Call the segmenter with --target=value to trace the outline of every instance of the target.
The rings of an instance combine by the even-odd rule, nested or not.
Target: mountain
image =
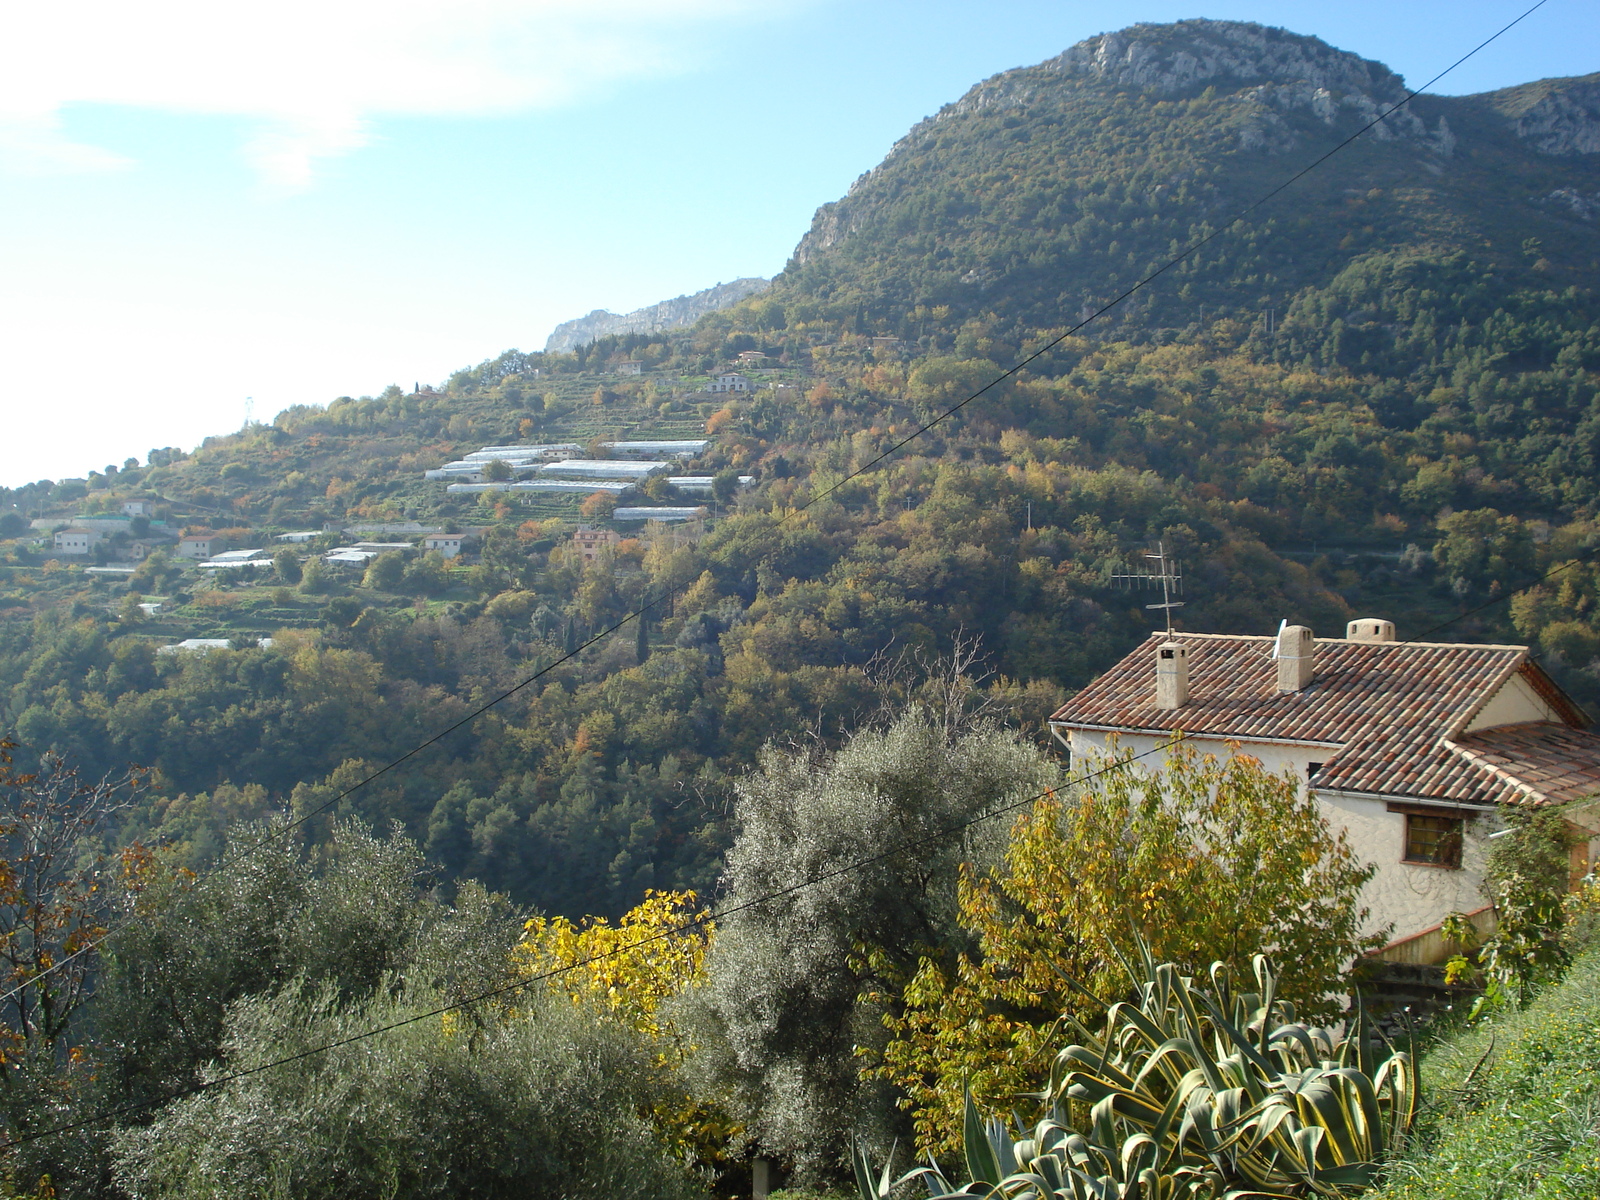
[[[619,315],[603,310],[595,310],[586,316],[562,323],[553,330],[545,345],[545,353],[566,353],[603,337],[622,334],[651,334],[684,327],[692,324],[701,317],[764,291],[770,283],[765,278],[746,277]]]
[[[1546,80],[1477,97],[1419,97],[1231,228],[1230,215],[1329,151],[1406,93],[1389,69],[1305,37],[1252,25],[1194,21],[1112,33],[986,81],[912,130],[840,200],[822,208],[785,269],[765,290],[724,303],[751,280],[561,333],[546,353],[505,352],[433,389],[334,399],[135,465],[0,493],[0,737],[14,732],[28,766],[54,748],[96,775],[135,760],[158,770],[133,831],[204,858],[229,822],[341,790],[540,668],[551,674],[352,797],[353,812],[414,832],[447,878],[473,877],[551,913],[623,912],[645,887],[714,887],[728,834],[726,788],[770,740],[825,738],[919,692],[918,672],[967,637],[979,638],[998,710],[1026,725],[1139,642],[1151,615],[1112,579],[1159,540],[1186,565],[1184,630],[1266,633],[1288,616],[1335,635],[1358,612],[1392,618],[1406,638],[1441,627],[1463,640],[1532,642],[1573,695],[1600,702],[1600,569],[1575,565],[1548,588],[1522,585],[1600,539],[1600,159],[1594,78]],[[753,476],[753,487],[715,504],[705,536],[609,523],[618,540],[605,563],[574,552],[576,525],[609,525],[597,497],[450,492],[423,472],[483,446],[711,436],[685,475]],[[143,499],[154,522],[215,525],[238,547],[272,546],[279,531],[336,528],[260,570],[204,571],[154,552],[132,577],[96,572],[32,543],[29,521],[115,516]],[[364,575],[296,560],[367,530],[411,523],[476,529],[476,562],[394,558]],[[1207,233],[1205,248],[1115,311],[997,384],[1002,369]],[[673,589],[673,601],[575,658],[566,650],[625,617],[655,589]],[[753,351],[750,394],[708,393],[708,374]],[[897,441],[982,387],[983,397],[893,454]],[[230,639],[241,649],[157,654],[188,638]],[[674,502],[664,473],[651,498]]]
[[[1141,25],[1087,40],[1042,63],[993,76],[912,129],[839,200],[821,208],[770,295],[822,302],[831,316],[854,316],[903,337],[918,325],[915,310],[948,307],[957,321],[984,312],[1024,329],[1065,326],[1158,266],[1182,246],[1221,227],[1242,209],[1406,97],[1405,84],[1389,68],[1306,37],[1251,24],[1191,19],[1170,25]],[[1594,206],[1600,187],[1600,75],[1465,97],[1419,96],[1289,190],[1252,212],[1163,282],[1123,307],[1102,329],[1177,329],[1224,312],[1260,317],[1364,255],[1465,252],[1518,280],[1539,260],[1542,283],[1589,285],[1596,250]],[[1524,256],[1528,238],[1538,238],[1542,253]]]

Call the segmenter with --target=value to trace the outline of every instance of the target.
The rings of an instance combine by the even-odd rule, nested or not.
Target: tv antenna
[[[254,420],[254,405],[252,396],[245,397],[244,410],[245,426],[250,426]]]
[[[1162,602],[1145,605],[1146,610],[1159,610],[1164,612],[1167,635],[1173,636],[1172,611],[1183,606],[1185,602],[1174,600],[1173,596],[1183,594],[1183,577],[1180,564],[1169,561],[1164,551],[1164,541],[1158,541],[1158,552],[1144,554],[1145,559],[1153,560],[1154,570],[1146,569],[1115,573],[1110,577],[1113,583],[1127,589],[1153,588],[1159,585],[1162,592]]]

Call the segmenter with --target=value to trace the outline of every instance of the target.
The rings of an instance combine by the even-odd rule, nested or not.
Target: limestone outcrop
[[[544,348],[546,353],[568,352],[608,335],[630,333],[654,333],[690,325],[708,313],[717,311],[765,290],[771,281],[762,278],[746,277],[620,315],[604,310],[594,310],[586,316],[562,323],[551,333]]]

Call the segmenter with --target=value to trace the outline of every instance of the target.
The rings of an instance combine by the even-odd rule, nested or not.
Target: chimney
[[[1347,623],[1346,640],[1353,642],[1378,643],[1391,643],[1396,640],[1394,624],[1390,621],[1376,618],[1361,618]]]
[[[1189,696],[1189,671],[1188,648],[1184,643],[1169,641],[1158,647],[1156,665],[1156,707],[1165,710],[1178,710],[1187,703]]]
[[[1290,693],[1302,691],[1313,680],[1314,666],[1314,640],[1312,631],[1307,627],[1296,625],[1287,625],[1280,630],[1277,638],[1275,656],[1277,663],[1277,683],[1279,693]]]

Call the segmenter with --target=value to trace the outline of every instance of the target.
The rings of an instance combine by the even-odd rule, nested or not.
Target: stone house
[[[620,543],[622,537],[613,529],[597,529],[587,526],[580,526],[573,532],[573,542],[583,562],[587,564],[597,561],[606,550]]]
[[[726,372],[715,375],[703,390],[710,393],[749,393],[752,389],[750,380],[745,376],[737,372]]]
[[[1520,646],[1398,642],[1390,621],[1368,618],[1350,622],[1345,639],[1318,639],[1305,626],[1286,626],[1275,636],[1157,633],[1065,704],[1048,723],[1078,763],[1116,747],[1137,754],[1155,750],[1180,730],[1197,751],[1225,756],[1234,744],[1275,772],[1290,771],[1317,800],[1332,829],[1345,831],[1356,854],[1378,868],[1361,898],[1371,911],[1368,931],[1389,930],[1390,942],[1377,956],[1394,962],[1441,962],[1450,952],[1438,929],[1451,912],[1471,913],[1480,928],[1492,928],[1493,916],[1481,893],[1487,839],[1503,828],[1501,813],[1510,805],[1558,805],[1580,841],[1571,864],[1575,879],[1591,868],[1600,842],[1600,740],[1585,714]],[[1160,755],[1144,761],[1158,769]]]
[[[198,560],[209,559],[227,550],[226,539],[220,534],[208,531],[196,531],[185,535],[179,540],[176,553],[180,557]]]

